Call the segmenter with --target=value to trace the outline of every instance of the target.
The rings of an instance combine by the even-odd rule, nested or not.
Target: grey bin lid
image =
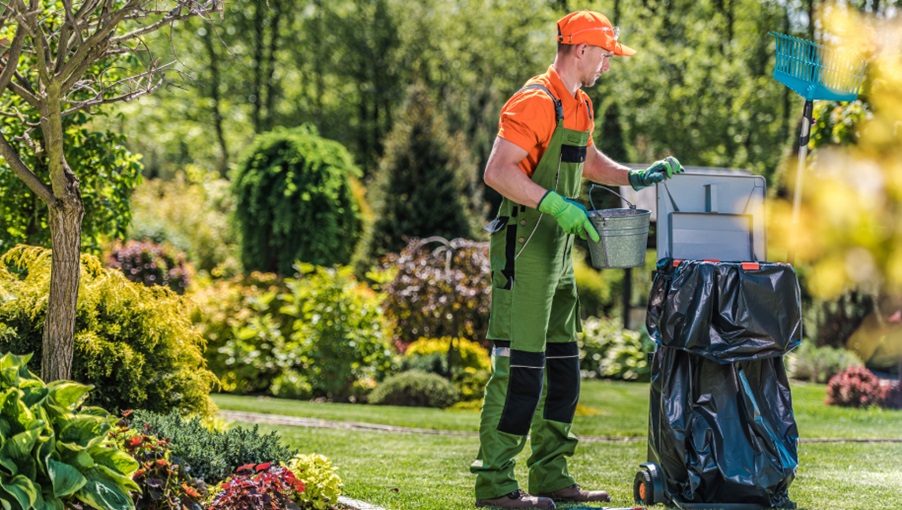
[[[657,260],[664,258],[683,259],[704,259],[726,261],[766,261],[765,216],[766,181],[763,177],[743,174],[695,173],[690,171],[656,185],[657,233]]]

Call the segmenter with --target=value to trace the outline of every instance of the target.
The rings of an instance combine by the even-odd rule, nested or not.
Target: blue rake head
[[[848,57],[814,42],[778,33],[770,32],[776,41],[776,62],[773,74],[775,79],[803,97],[808,101],[819,100],[853,101],[858,97],[865,74],[866,62],[858,57]]]

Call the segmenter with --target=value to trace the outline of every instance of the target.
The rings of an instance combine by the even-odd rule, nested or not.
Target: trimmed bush
[[[341,494],[341,479],[336,473],[329,459],[322,455],[315,454],[299,455],[292,458],[287,464],[287,468],[294,474],[296,478],[304,483],[305,490],[297,494],[294,501],[303,509],[324,510],[330,509],[338,502],[338,498]]]
[[[458,392],[450,382],[438,375],[415,370],[411,370],[388,378],[373,390],[369,397],[369,402],[373,404],[422,407],[445,408],[451,406],[459,400]]]
[[[288,462],[297,452],[282,445],[278,433],[261,434],[256,424],[252,429],[234,428],[223,432],[207,430],[199,418],[185,420],[175,411],[165,415],[144,411],[136,411],[133,415],[129,426],[134,430],[160,437],[169,439],[172,453],[191,468],[190,473],[210,485],[223,481],[239,467],[250,463],[257,464],[267,462]]]
[[[190,282],[189,269],[183,255],[170,246],[165,245],[161,246],[149,241],[141,241],[131,240],[122,245],[118,245],[113,248],[107,259],[107,265],[112,268],[120,270],[128,280],[148,286],[158,285],[167,287],[179,294],[184,294]]]
[[[852,366],[859,366],[864,363],[851,351],[841,348],[815,346],[813,342],[808,341],[803,343],[786,357],[786,362],[788,373],[793,379],[824,384],[841,371]]]
[[[884,389],[880,404],[883,407],[891,409],[902,409],[902,380],[900,380],[890,384],[884,385]]]
[[[434,244],[414,239],[400,253],[387,255],[382,268],[392,277],[384,286],[386,316],[395,323],[394,340],[396,347],[403,351],[412,340],[422,337],[440,338],[444,337],[484,339],[488,325],[490,301],[490,271],[488,244],[461,239],[446,240],[433,237]]]
[[[177,409],[185,413],[212,414],[215,408],[208,394],[217,380],[206,368],[202,354],[204,341],[184,313],[189,304],[166,287],[147,287],[130,282],[117,270],[105,268],[95,256],[81,255],[81,280],[77,308],[72,378],[95,386],[87,403],[113,410],[146,409],[161,412]],[[30,366],[35,371],[39,370],[43,322],[46,312],[50,273],[50,251],[42,248],[19,246],[0,257],[0,332],[0,350],[16,353],[35,353]]]
[[[135,509],[128,491],[140,489],[130,478],[138,468],[138,463],[125,452],[117,448],[108,436],[115,419],[102,409],[82,405],[92,387],[71,381],[56,381],[46,384],[26,368],[30,357],[5,354],[0,359],[0,462],[0,504],[5,509],[64,508],[64,504],[79,501],[93,508],[104,510]]]
[[[292,275],[295,261],[327,266],[349,262],[361,225],[359,206],[352,194],[350,179],[362,175],[347,150],[337,142],[321,138],[312,127],[307,126],[293,130],[281,129],[257,136],[240,161],[232,184],[236,199],[235,215],[241,236],[241,260],[245,269]]]
[[[879,378],[866,368],[862,366],[854,366],[841,371],[828,381],[826,404],[850,407],[866,407],[874,405],[879,405],[884,395],[884,391]]]
[[[422,338],[409,345],[402,359],[402,371],[419,370],[440,375],[452,381],[459,392],[461,400],[466,401],[481,399],[489,376],[491,361],[487,350],[479,344],[462,338],[453,339],[448,337],[439,339]],[[449,366],[449,348],[453,345],[454,352]]]

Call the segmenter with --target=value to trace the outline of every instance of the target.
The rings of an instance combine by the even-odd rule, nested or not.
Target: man
[[[582,205],[573,200],[579,193],[581,178],[612,185],[631,185],[637,190],[669,178],[683,169],[675,158],[667,158],[644,170],[633,171],[602,154],[591,141],[594,124],[592,103],[580,87],[591,87],[608,68],[611,56],[632,56],[636,51],[617,42],[618,31],[604,15],[579,10],[558,21],[558,52],[547,72],[532,79],[506,103],[502,111],[497,136],[485,170],[484,181],[504,197],[497,218],[486,227],[491,233],[492,305],[488,335],[494,342],[492,375],[486,387],[480,427],[480,450],[470,470],[476,474],[476,505],[509,508],[555,508],[554,501],[598,502],[611,500],[607,492],[583,490],[568,473],[566,458],[573,454],[578,440],[570,431],[579,395],[579,354],[575,336],[580,327],[577,296],[571,258],[574,235],[598,241],[599,237]],[[532,453],[529,459],[529,495],[520,489],[514,474],[514,457],[522,450],[530,430]]]

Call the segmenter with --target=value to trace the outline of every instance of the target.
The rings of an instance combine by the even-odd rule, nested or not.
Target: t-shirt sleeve
[[[498,136],[516,145],[529,152],[534,152],[537,147],[545,147],[550,140],[554,129],[554,105],[550,98],[543,98],[533,93],[529,93],[512,98],[504,107],[500,116]]]

